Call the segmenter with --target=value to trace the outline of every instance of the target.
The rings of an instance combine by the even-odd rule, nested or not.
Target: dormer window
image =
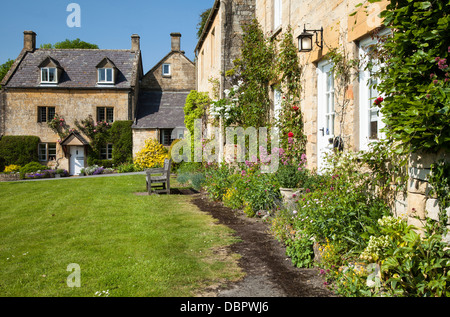
[[[97,67],[97,84],[100,85],[113,85],[115,84],[118,71],[114,63],[109,59],[105,57],[96,67]]]
[[[63,71],[62,68],[57,61],[50,57],[47,57],[39,66],[40,70],[41,82],[41,84],[58,84],[60,78]]]
[[[112,68],[102,68],[98,69],[98,83],[113,84],[114,84],[114,79],[113,81],[114,75],[114,69]]]
[[[55,68],[50,68],[44,67],[46,68],[41,68],[41,83],[57,83],[57,69]]]

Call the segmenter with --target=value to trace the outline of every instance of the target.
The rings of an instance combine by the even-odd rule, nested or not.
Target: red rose
[[[297,106],[293,106],[292,108],[295,112],[296,111],[299,109]]]
[[[288,137],[293,138],[294,136],[295,135],[291,132],[289,132],[288,135]]]

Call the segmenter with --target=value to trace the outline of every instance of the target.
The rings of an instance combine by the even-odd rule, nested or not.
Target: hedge
[[[3,136],[0,141],[0,170],[3,171],[4,167],[13,164],[23,166],[31,162],[38,162],[38,145],[40,142],[40,138],[35,136]]]

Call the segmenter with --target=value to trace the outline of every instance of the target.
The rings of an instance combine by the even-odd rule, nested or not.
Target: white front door
[[[70,175],[78,175],[81,171],[82,168],[84,168],[84,162],[85,158],[84,153],[84,147],[82,146],[71,146],[70,149]]]
[[[326,61],[319,64],[318,71],[318,103],[317,132],[317,144],[318,172],[320,173],[325,166],[325,158],[326,154],[332,152],[333,148],[332,140],[333,140],[335,133],[335,116],[336,118],[335,108],[334,75],[332,71],[332,64]]]

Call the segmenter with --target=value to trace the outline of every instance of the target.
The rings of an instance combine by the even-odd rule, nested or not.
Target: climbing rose
[[[292,108],[295,112],[296,111],[299,109],[297,106],[293,106]]]
[[[293,138],[294,136],[295,135],[291,132],[289,132],[288,135],[288,137]]]

